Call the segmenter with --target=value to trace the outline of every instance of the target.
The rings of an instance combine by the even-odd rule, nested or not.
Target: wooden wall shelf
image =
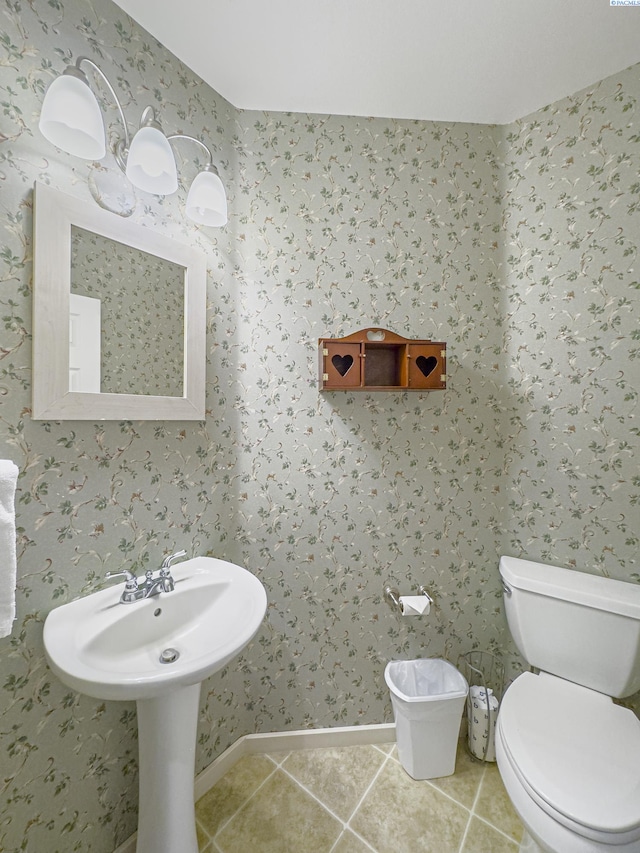
[[[324,391],[357,391],[440,390],[446,388],[446,343],[426,340],[408,339],[384,329],[370,327],[342,338],[319,338],[320,388]]]

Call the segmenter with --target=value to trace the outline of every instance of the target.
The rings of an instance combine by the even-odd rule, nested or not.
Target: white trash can
[[[409,661],[392,661],[387,664],[384,675],[390,691],[395,720],[397,745],[400,762],[410,777],[419,780],[448,776],[454,772],[457,744],[462,715],[468,691],[468,684],[463,675],[450,663],[441,659],[418,659]]]

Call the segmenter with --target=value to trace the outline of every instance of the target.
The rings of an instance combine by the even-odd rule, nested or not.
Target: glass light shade
[[[152,126],[143,126],[136,133],[131,143],[127,157],[126,176],[134,186],[144,191],[158,195],[168,195],[173,193],[177,190],[178,184],[176,163],[170,143],[160,129]]]
[[[198,174],[191,185],[186,202],[186,214],[192,221],[209,226],[220,227],[227,223],[227,203],[225,191],[219,176],[212,171],[205,170]]]
[[[39,122],[40,131],[47,140],[57,147],[70,154],[89,160],[100,160],[106,154],[104,125],[99,105],[88,84],[81,77],[63,74],[51,83],[45,95]]]

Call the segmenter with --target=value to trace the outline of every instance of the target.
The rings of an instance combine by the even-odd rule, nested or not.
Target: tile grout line
[[[200,820],[196,817],[195,821],[196,825],[196,829],[200,829],[201,832],[205,835],[207,839],[207,844],[213,841],[211,834],[205,829]]]
[[[314,800],[342,826],[341,830],[331,849],[335,847],[345,829],[349,828],[373,853],[377,853],[359,834],[352,829],[336,814],[311,791],[290,773],[283,765],[292,752],[287,752],[279,764],[271,755],[263,754],[274,764],[274,768],[253,792],[241,804],[236,811],[232,814],[217,828],[214,836],[205,830],[210,842],[220,851],[223,851],[216,839],[219,835],[248,803],[252,800],[272,776],[279,770],[287,776],[293,783],[307,794]],[[381,765],[364,794],[354,809],[353,815],[359,806],[388,759],[386,755]]]
[[[375,750],[380,752],[386,757],[391,757],[391,753],[392,753],[395,746],[396,746],[395,742],[391,742],[391,749],[385,751],[381,746],[389,746],[389,743],[385,744],[371,744]]]
[[[296,786],[302,790],[316,802],[316,803],[342,826],[341,832],[331,848],[332,851],[340,836],[346,827],[345,822],[328,806],[324,803],[289,771],[283,766],[278,767]]]
[[[462,808],[466,811],[470,812],[470,808],[466,805],[458,800],[452,795],[433,783],[431,780],[427,779],[428,780],[412,780],[414,781],[419,781],[427,783],[429,786],[439,794],[445,797],[449,800]],[[448,777],[435,777],[438,778],[450,778]],[[414,778],[409,776],[409,778],[413,779]]]
[[[468,809],[469,815],[466,827],[462,837],[458,851],[458,853],[463,853],[464,848],[471,824],[475,814],[475,808],[479,797],[487,770],[486,765],[483,769],[473,802],[470,809]]]
[[[310,796],[333,817],[343,825],[343,830],[349,830],[374,853],[377,853],[370,843],[351,827],[351,821],[365,800],[378,777],[382,772],[386,764],[390,761],[402,767],[402,763],[390,754],[383,754],[385,758],[360,799],[357,803],[347,821],[343,821],[336,813],[324,803],[311,791],[285,768],[281,764],[279,767],[292,781]],[[513,839],[493,824],[475,812],[475,808],[487,770],[486,766],[482,769],[482,773],[471,809],[436,785],[430,780],[423,780],[435,791],[468,813],[468,820],[458,853],[462,851],[472,819],[474,816],[509,840],[514,841]],[[335,847],[340,839],[339,835],[328,853],[333,853]]]
[[[248,803],[251,801],[258,792],[277,771],[280,767],[276,764],[273,769],[254,791],[245,799],[235,812],[228,817],[216,830],[215,835],[211,836],[211,839],[218,848],[221,849],[216,839],[219,835],[244,807]]]
[[[282,765],[279,769],[284,773],[300,788],[311,797],[328,813],[337,821],[341,824],[342,829],[336,840],[330,849],[329,853],[332,853],[341,836],[346,829],[352,832],[372,853],[376,853],[373,847],[356,831],[350,825],[350,821],[357,811],[370,790],[372,786],[390,757],[384,755],[384,759],[360,799],[359,799],[350,816],[346,821],[341,818],[328,806],[323,802],[311,791]]]
[[[378,853],[362,836],[357,832],[349,827],[345,826],[341,834],[332,847],[329,853],[333,853],[335,850],[338,843],[345,832],[349,832],[355,836],[368,851],[371,851],[371,853]]]
[[[303,791],[310,797],[325,811],[335,820],[340,824],[341,828],[335,841],[331,847],[329,853],[334,849],[344,831],[345,825],[343,820],[336,814],[311,791],[306,786],[293,776],[291,772],[281,765],[277,768],[291,780],[297,787]]]
[[[464,803],[448,792],[444,790],[435,783],[434,779],[441,778],[450,778],[448,777],[436,777],[429,779],[416,780],[411,777],[404,768],[400,759],[395,757],[391,754],[389,754],[389,758],[402,768],[412,781],[428,784],[431,788],[468,812],[472,810]],[[481,782],[487,768],[485,767],[482,772]]]
[[[471,811],[472,817],[474,817],[497,832],[510,841],[516,844],[520,844],[517,840],[488,819],[477,813],[475,810],[482,786],[485,780],[485,776],[488,774],[490,765],[485,763],[483,774],[478,789],[477,795],[474,801]]]
[[[276,760],[271,753],[254,753],[254,755],[263,755],[275,764],[276,768],[281,768],[284,763],[287,759],[293,752],[289,751],[282,754],[283,756],[280,761]]]
[[[279,762],[270,754],[264,754],[274,765],[270,773],[227,819],[217,829],[213,836],[199,823],[212,846],[213,853],[225,853],[217,840],[219,835],[272,777],[279,770],[299,788],[320,805],[322,809],[338,822],[342,828],[338,836],[328,852],[333,853],[346,830],[351,833],[372,853],[377,853],[374,847],[351,826],[351,822],[370,793],[373,786],[389,762],[403,765],[390,754],[377,749],[376,745],[372,745],[383,756],[383,760],[364,792],[357,802],[346,821],[341,819],[337,814],[283,766],[292,751],[284,753]],[[510,842],[517,844],[517,841],[490,821],[477,813],[476,809],[488,769],[484,766],[471,808],[465,805],[438,787],[429,780],[425,780],[429,786],[450,801],[465,810],[469,815],[465,829],[457,853],[462,853],[469,834],[471,824],[474,817],[501,835]]]
[[[376,781],[389,761],[392,760],[391,753],[388,753],[366,789],[354,808],[350,816],[345,824],[345,829],[347,829],[351,832],[371,850],[375,852],[375,848],[360,835],[351,825],[351,821],[360,809]]]
[[[473,814],[475,818],[491,828],[495,831],[513,844],[518,845],[520,842],[492,823],[478,814]]]

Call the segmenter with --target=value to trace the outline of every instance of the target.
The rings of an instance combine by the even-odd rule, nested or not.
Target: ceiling
[[[640,61],[640,7],[610,7],[610,0],[179,0],[115,0],[120,6],[234,106],[245,109],[505,124],[517,119]]]

